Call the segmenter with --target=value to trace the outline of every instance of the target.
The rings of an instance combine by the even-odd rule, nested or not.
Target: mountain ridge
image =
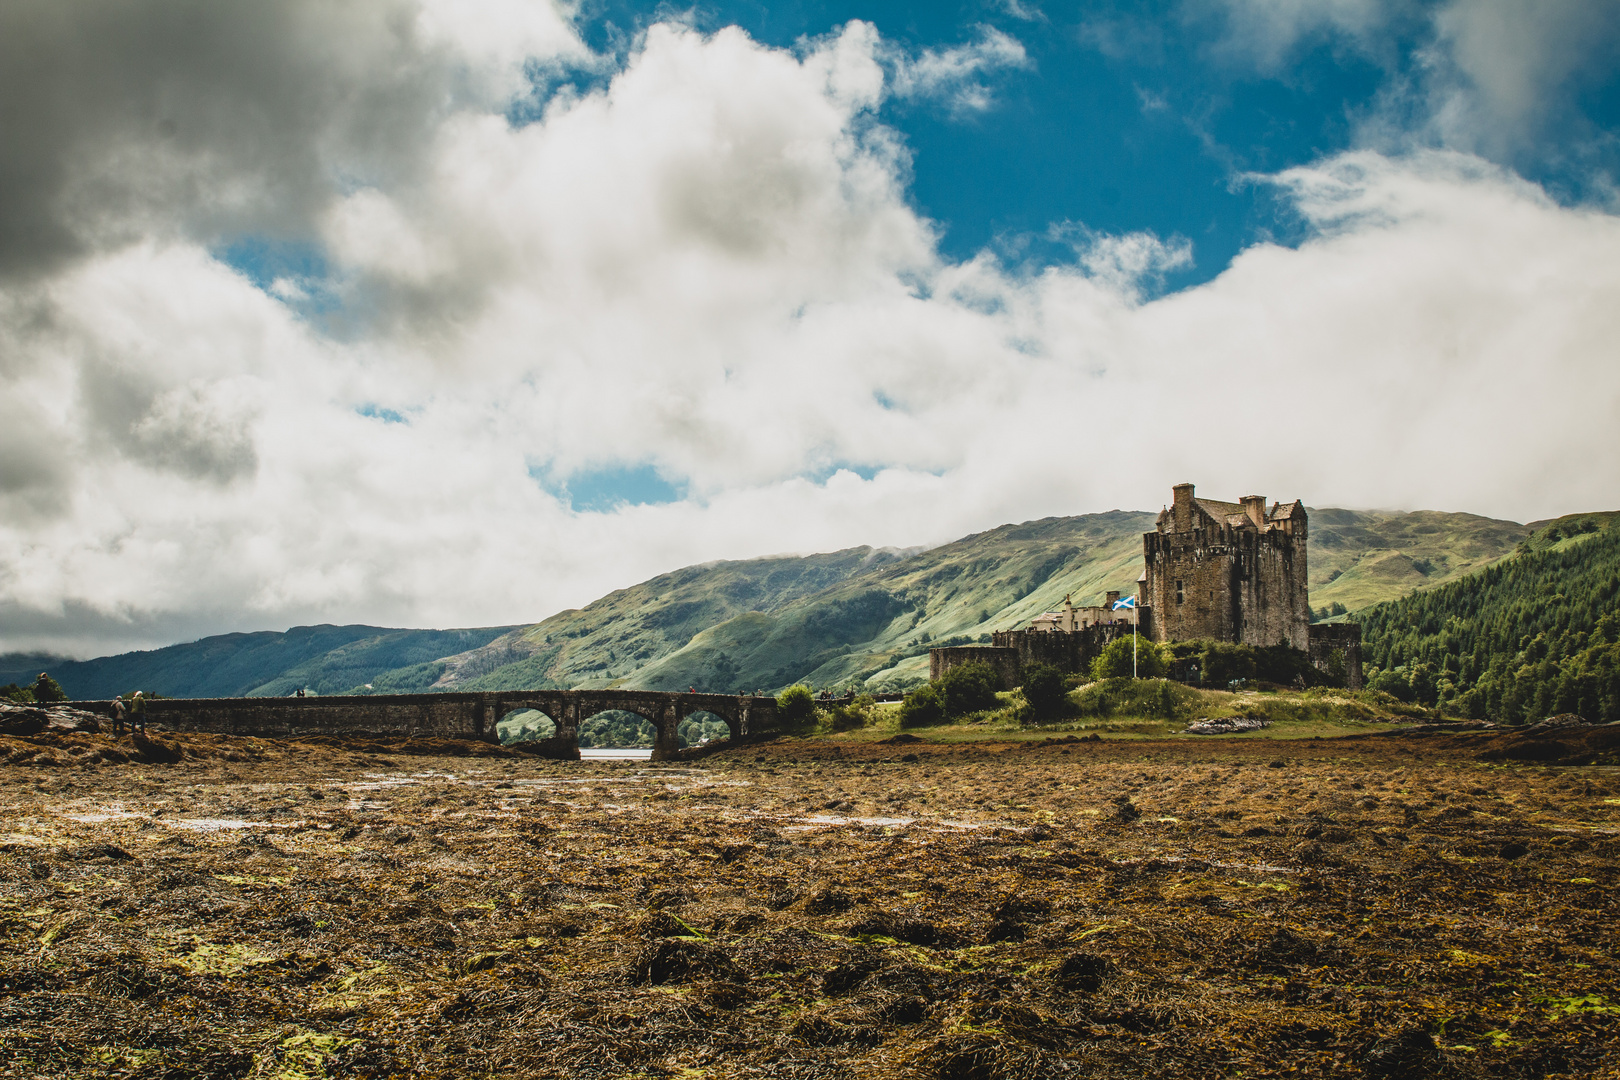
[[[231,635],[89,661],[60,661],[37,653],[0,657],[0,681],[28,681],[46,667],[76,696],[102,697],[138,687],[172,696],[274,695],[306,687],[317,693],[384,693],[560,687],[774,691],[793,682],[899,691],[926,679],[929,647],[982,640],[995,630],[1019,627],[1071,595],[1078,604],[1097,603],[1109,589],[1131,592],[1141,571],[1141,534],[1155,525],[1152,511],[1115,511],[1002,524],[931,548],[853,547],[833,552],[711,561],[669,571],[534,623],[444,631],[327,625]],[[1335,617],[1458,579],[1514,554],[1554,518],[1536,527],[1462,512],[1319,509],[1311,514],[1310,590],[1318,617]]]

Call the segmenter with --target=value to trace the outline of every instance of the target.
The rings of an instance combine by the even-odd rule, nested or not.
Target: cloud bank
[[[0,95],[29,86],[39,106],[6,114],[0,220],[0,648],[55,647],[87,652],[308,620],[447,626],[529,621],[687,562],[854,545],[934,543],[1009,520],[1122,507],[1151,508],[1184,478],[1226,498],[1255,491],[1327,504],[1462,509],[1522,518],[1612,505],[1619,478],[1620,219],[1596,209],[1562,206],[1499,165],[1458,150],[1357,151],[1263,178],[1294,206],[1309,239],[1295,247],[1258,244],[1207,285],[1157,298],[1143,284],[1192,257],[1185,239],[1056,229],[1077,246],[1073,263],[1036,269],[940,256],[935,228],[907,202],[907,148],[877,117],[887,95],[931,95],[950,109],[975,108],[993,71],[1029,62],[1015,41],[987,33],[961,49],[901,57],[863,22],[787,51],[761,46],[735,27],[707,35],[677,23],[653,24],[615,68],[584,49],[561,11],[495,4],[470,25],[453,6],[379,1],[362,5],[268,4],[136,21],[125,4],[91,5],[75,27],[52,5],[13,4],[0,19]],[[650,469],[680,497],[591,513],[572,508],[571,478]],[[530,123],[514,124],[506,107],[545,68],[602,74],[598,90],[556,92]],[[244,244],[287,245],[309,257],[256,267],[230,255]]]

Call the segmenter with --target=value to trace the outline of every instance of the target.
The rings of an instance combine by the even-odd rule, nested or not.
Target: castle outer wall
[[[1003,690],[1011,690],[1022,684],[1024,672],[1033,666],[1046,664],[1066,673],[1087,672],[1093,661],[1110,642],[1131,635],[1132,627],[1129,622],[1087,626],[1071,632],[1026,629],[995,632],[992,646],[976,645],[930,649],[930,681],[936,681],[953,668],[972,661],[986,662],[996,669]],[[1151,621],[1144,617],[1139,630],[1145,638],[1151,634]]]

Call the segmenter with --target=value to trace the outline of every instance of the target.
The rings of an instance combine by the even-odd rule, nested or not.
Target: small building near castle
[[[1093,626],[1112,624],[1132,625],[1135,621],[1130,612],[1115,610],[1114,605],[1122,595],[1119,591],[1107,592],[1104,603],[1100,606],[1074,607],[1070,595],[1065,595],[1063,609],[1044,613],[1030,622],[1029,630],[1039,632],[1074,632]]]

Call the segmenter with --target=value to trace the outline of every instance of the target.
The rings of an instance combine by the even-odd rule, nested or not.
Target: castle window
[[[1184,584],[1182,580],[1175,580],[1176,603],[1180,604],[1184,602]]]

